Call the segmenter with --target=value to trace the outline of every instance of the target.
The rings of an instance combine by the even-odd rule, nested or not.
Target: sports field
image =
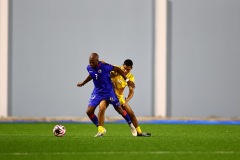
[[[75,123],[63,123],[67,130],[65,137],[53,137],[52,130],[56,123],[0,123],[0,160],[71,160],[75,159],[82,160],[140,160],[163,160],[167,159],[172,160],[207,160],[211,159],[222,160],[235,160],[240,159],[240,125],[201,125],[179,124],[141,124],[142,130],[152,133],[152,137],[133,137],[127,124],[114,124],[110,123],[105,125],[107,132],[105,136],[100,138],[96,138],[92,137],[96,134],[97,129],[93,124]]]

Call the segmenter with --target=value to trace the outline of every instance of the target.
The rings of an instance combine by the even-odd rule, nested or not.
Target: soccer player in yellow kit
[[[138,136],[142,136],[149,137],[151,136],[151,133],[142,132],[137,119],[132,109],[127,102],[129,102],[133,96],[134,94],[134,88],[130,87],[128,87],[129,89],[129,93],[127,97],[125,99],[124,94],[124,90],[126,86],[128,86],[127,82],[124,79],[119,73],[112,71],[111,74],[111,79],[114,86],[114,89],[117,96],[122,107],[129,115],[132,121],[132,122],[138,133]],[[126,59],[121,67],[119,66],[126,76],[128,80],[134,82],[135,79],[133,74],[129,71],[131,71],[133,67],[133,63],[132,60],[128,59],[127,60]]]

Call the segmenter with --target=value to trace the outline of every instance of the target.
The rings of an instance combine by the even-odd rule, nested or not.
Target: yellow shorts
[[[125,99],[123,95],[119,96],[117,96],[121,105],[125,103]]]

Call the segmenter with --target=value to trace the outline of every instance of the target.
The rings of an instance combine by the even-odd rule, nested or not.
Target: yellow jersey
[[[127,85],[128,85],[126,81],[124,79],[119,73],[112,71],[111,74],[111,79],[114,86],[115,92],[121,104],[125,103],[124,94],[124,90]],[[126,76],[130,81],[134,82],[135,80],[134,76],[130,71]],[[119,66],[117,66],[122,69],[123,69],[121,65],[121,67]]]

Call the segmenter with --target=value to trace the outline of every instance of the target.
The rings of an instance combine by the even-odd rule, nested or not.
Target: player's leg
[[[107,104],[106,100],[102,100],[99,105],[98,120],[99,123],[98,128],[98,132],[96,136],[95,134],[95,137],[99,137],[104,135],[106,133],[106,129],[104,127],[105,111],[107,107],[108,104]]]
[[[95,125],[98,127],[98,119],[94,112],[95,112],[96,107],[92,106],[88,106],[87,111],[86,112],[89,118],[93,123]]]
[[[126,106],[122,105],[122,107],[129,115],[132,122],[136,129],[138,129],[136,128],[140,125],[138,125],[138,121],[133,111],[129,105],[127,104],[124,105]]]
[[[98,116],[99,126],[104,126],[105,112],[107,107],[107,103],[106,100],[102,100],[99,105],[99,109]]]
[[[128,124],[131,124],[132,122],[129,115],[128,114],[125,110],[123,110],[121,106],[114,106],[114,108],[121,116],[122,114],[122,116],[126,121]]]
[[[140,136],[150,137],[151,135],[151,133],[142,132],[142,131],[138,123],[138,121],[131,107],[126,103],[124,104],[126,105],[122,105],[122,108],[128,113],[130,117],[132,122],[133,122],[133,124],[137,131],[137,135]]]
[[[110,95],[108,99],[110,100],[107,102],[113,105],[115,110],[120,114],[121,114],[123,118],[127,121],[128,124],[131,124],[132,122],[127,112],[123,110],[120,103],[118,98],[117,97],[115,93],[111,93],[113,94],[108,94]]]
[[[114,107],[114,108],[118,113],[122,115],[125,120],[126,120],[128,124],[131,124],[132,122],[130,117],[128,113],[124,110],[123,109],[121,105],[122,104],[125,102],[123,98],[119,98],[118,100],[118,97],[116,101],[111,103]],[[128,116],[129,118],[131,120],[128,120]],[[125,117],[126,114],[127,117]]]
[[[118,100],[120,104],[120,107],[116,105],[113,104],[114,107],[117,112],[122,115],[122,116],[127,122],[128,123],[131,130],[131,132],[133,136],[137,136],[137,132],[136,129],[133,124],[132,121],[129,121],[126,116],[124,115],[129,116],[130,120],[131,120],[131,119],[127,112],[122,108],[121,104],[125,103],[125,101],[122,95],[121,97],[117,97],[119,98]]]
[[[95,110],[98,105],[101,101],[101,97],[97,96],[99,95],[92,94],[90,100],[89,99],[89,104],[87,109],[86,112],[90,120],[98,127],[99,124],[98,119],[94,112],[95,112]]]
[[[131,130],[131,132],[133,136],[137,136],[137,131],[132,122],[129,115],[128,114],[125,110],[123,110],[121,106],[116,107],[118,106],[114,107],[114,108],[118,113],[122,115],[122,116],[127,122],[128,123]]]

